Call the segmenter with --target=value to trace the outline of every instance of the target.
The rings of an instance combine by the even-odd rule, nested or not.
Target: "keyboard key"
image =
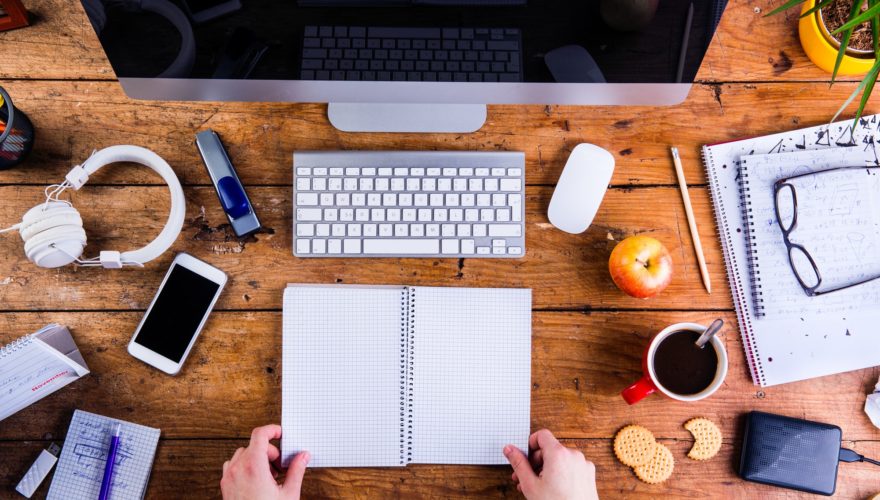
[[[318,198],[319,198],[317,193],[297,193],[296,198],[296,204],[299,206],[313,206],[318,205]]]
[[[297,209],[296,214],[296,221],[321,221],[321,209]]]
[[[367,254],[382,255],[399,255],[403,254],[426,255],[436,254],[440,253],[440,241],[436,239],[365,239],[363,242],[363,253]]]
[[[311,183],[309,178],[297,178],[296,183],[296,189],[299,191],[308,191],[311,187]]]
[[[337,239],[329,239],[328,242],[328,254],[337,254],[341,253],[341,240]]]
[[[477,254],[482,255],[490,254],[490,247],[482,247],[482,246],[477,248]]]
[[[411,225],[410,226],[410,235],[414,237],[420,237],[424,236],[424,224],[413,224]]]
[[[296,239],[296,254],[307,254],[311,253],[310,250],[310,240],[306,239]]]
[[[349,254],[361,254],[361,240],[357,239],[344,239],[344,253]]]
[[[520,191],[522,188],[522,183],[520,179],[500,179],[500,191]]]
[[[373,237],[377,236],[377,230],[378,226],[375,224],[363,224],[362,230],[363,236],[368,237]]]
[[[475,250],[475,241],[471,239],[461,240],[461,254],[474,254]]]
[[[357,237],[361,236],[361,232],[362,226],[359,224],[348,224],[347,227],[347,232],[348,236],[357,236]]]
[[[495,255],[503,255],[506,253],[506,249],[503,247],[492,247],[492,254]]]
[[[488,227],[489,236],[494,237],[518,237],[522,236],[521,226],[518,224],[490,224]]]
[[[511,255],[522,255],[522,248],[520,247],[508,247],[508,254]]]
[[[394,234],[395,238],[404,237],[409,237],[409,226],[405,224],[394,224]]]
[[[508,196],[508,204],[511,208],[512,212],[512,220],[515,222],[522,222],[522,196],[519,194],[512,194]]]
[[[316,239],[312,241],[312,253],[317,254],[322,254],[326,253],[326,240],[322,239]]]
[[[442,254],[455,254],[459,253],[459,241],[454,239],[447,239],[442,241]]]
[[[334,236],[341,237],[346,235],[346,228],[344,224],[332,224],[331,227],[331,235]]]
[[[393,234],[393,225],[391,224],[379,224],[379,236],[382,237],[391,237]]]
[[[456,229],[454,224],[441,224],[441,235],[444,237],[456,237]]]
[[[296,228],[297,236],[305,236],[307,237],[314,236],[315,228],[315,224],[305,223],[297,223]]]
[[[316,235],[319,236],[325,237],[330,235],[330,225],[325,223],[321,224],[317,224],[316,227]]]

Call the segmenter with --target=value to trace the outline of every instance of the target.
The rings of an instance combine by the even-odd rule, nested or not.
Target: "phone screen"
[[[179,363],[198,327],[211,304],[220,285],[178,264],[174,264],[166,281],[135,339],[134,342],[167,358]]]

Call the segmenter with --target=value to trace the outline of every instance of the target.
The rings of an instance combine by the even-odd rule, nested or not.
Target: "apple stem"
[[[642,267],[648,268],[649,266],[647,261],[643,261],[639,259],[634,259],[640,264],[644,266]]]

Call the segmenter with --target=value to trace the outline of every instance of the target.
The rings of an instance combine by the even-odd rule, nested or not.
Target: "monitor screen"
[[[150,0],[81,0],[113,68],[125,86],[125,79],[218,80],[241,80],[281,82],[439,82],[468,84],[480,99],[491,97],[480,84],[589,83],[629,84],[692,83],[725,7],[727,0]],[[353,89],[333,84],[329,87],[313,86],[288,87],[308,90],[293,95],[306,98],[322,95],[321,89]]]

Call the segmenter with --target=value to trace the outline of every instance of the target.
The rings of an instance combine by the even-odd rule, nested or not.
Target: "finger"
[[[267,455],[269,462],[273,462],[277,460],[280,456],[280,452],[277,447],[271,444],[269,444],[267,450]]]
[[[531,484],[536,478],[536,476],[530,465],[526,456],[518,449],[512,445],[506,445],[503,451],[505,456],[508,460],[513,468],[519,480],[519,484],[527,486]]]
[[[245,451],[245,449],[240,447],[234,452],[233,456],[230,460],[230,462],[235,462],[238,457]]]
[[[271,439],[279,439],[281,436],[281,426],[279,425],[273,424],[255,428],[252,432],[250,443],[254,448],[262,452]]]
[[[542,429],[529,436],[528,445],[530,450],[546,449],[560,444],[550,431],[546,429]]]
[[[511,480],[515,483],[518,483],[519,480],[515,471],[511,476]]]
[[[287,472],[282,489],[285,498],[299,498],[299,494],[301,489],[304,474],[307,465],[310,459],[310,454],[306,451],[302,451],[294,457]]]
[[[544,460],[543,456],[544,452],[540,448],[538,450],[531,452],[529,457],[529,461],[533,469],[537,470],[543,467]]]
[[[225,475],[228,468],[230,464],[230,461],[227,461],[223,463],[222,470],[223,474]]]

